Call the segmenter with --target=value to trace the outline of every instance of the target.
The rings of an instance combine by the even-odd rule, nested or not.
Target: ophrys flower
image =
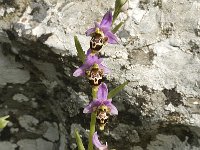
[[[95,27],[91,28],[86,31],[86,35],[88,36],[92,36],[91,40],[90,41],[90,47],[92,50],[93,51],[99,51],[106,42],[108,41],[108,43],[112,44],[116,44],[117,42],[117,37],[113,34],[111,30],[112,22],[112,15],[111,11],[108,11],[104,16],[100,24],[96,22],[95,23]]]
[[[97,113],[97,117],[96,117],[98,125],[99,123],[100,130],[104,130],[104,127],[107,122],[110,115],[117,115],[118,113],[118,111],[116,107],[111,103],[112,101],[112,99],[107,99],[108,94],[108,90],[106,84],[102,82],[98,89],[97,95],[97,99],[93,100],[89,105],[85,107],[83,113],[90,113],[95,112]]]
[[[87,57],[85,62],[82,66],[75,70],[75,73],[74,71],[73,76],[77,77],[78,76],[86,76],[88,78],[91,85],[96,85],[94,86],[100,85],[102,80],[103,76],[108,74],[109,73],[109,69],[104,65],[102,61],[104,60],[102,58],[98,58],[98,56],[97,55],[93,55],[91,54],[91,50],[88,50]]]

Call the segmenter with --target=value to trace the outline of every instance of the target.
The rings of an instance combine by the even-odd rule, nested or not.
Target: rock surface
[[[123,91],[113,98],[113,102],[119,110],[119,116],[111,118],[105,130],[101,135],[103,142],[108,142],[109,147],[115,149],[140,150],[144,149],[153,150],[168,150],[172,149],[181,150],[186,149],[196,150],[200,149],[200,52],[200,2],[195,0],[182,0],[178,1],[162,0],[129,0],[128,6],[115,22],[125,21],[124,25],[117,33],[119,40],[119,45],[105,45],[100,53],[104,58],[104,62],[112,71],[106,81],[110,90],[125,81],[130,81]],[[74,35],[77,35],[85,52],[89,47],[89,38],[84,35],[86,30],[94,25],[93,21],[99,21],[106,11],[114,8],[114,1],[102,0],[73,0],[35,0],[0,0],[0,116],[10,114],[10,122],[9,126],[0,131],[0,149],[5,150],[60,150],[73,149],[77,148],[73,134],[74,127],[81,131],[83,142],[86,146],[90,117],[82,113],[83,107],[87,105],[91,98],[91,88],[84,78],[76,78],[72,76],[73,72],[81,63],[78,58],[73,39]]]

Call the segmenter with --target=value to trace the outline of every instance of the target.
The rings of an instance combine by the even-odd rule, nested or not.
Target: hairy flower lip
[[[110,110],[108,113],[111,115],[118,115],[118,111],[116,107],[111,103],[112,101],[112,99],[107,99],[108,94],[108,90],[106,85],[105,83],[101,83],[101,84],[98,89],[97,95],[97,99],[94,100],[88,105],[84,108],[83,113],[92,113],[92,112],[97,110],[93,108],[98,108],[98,107],[103,105],[107,106]]]
[[[92,141],[95,146],[100,150],[108,150],[108,149],[107,146],[108,148],[107,144],[105,145],[104,145],[99,141],[98,136],[96,131],[93,135],[93,137]]]
[[[104,16],[100,24],[96,22],[94,23],[95,25],[95,27],[89,29],[85,32],[86,36],[89,36],[96,32],[97,28],[98,29],[103,32],[104,36],[108,38],[108,43],[113,44],[119,43],[117,41],[117,37],[113,34],[111,30],[112,22],[112,12],[109,10]]]

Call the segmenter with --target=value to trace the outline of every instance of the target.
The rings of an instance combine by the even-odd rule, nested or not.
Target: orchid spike
[[[98,138],[97,132],[96,131],[93,135],[93,137],[92,141],[96,148],[97,146],[98,150],[108,150],[107,145],[108,144],[105,145],[101,144],[101,143]]]
[[[111,30],[113,16],[112,18],[112,12],[110,11],[108,11],[104,16],[100,24],[96,22],[95,23],[95,27],[91,28],[86,31],[86,36],[89,36],[95,33],[98,34],[99,34],[103,37],[105,37],[108,41],[108,43],[112,44],[116,44],[117,42],[117,37],[113,34]]]

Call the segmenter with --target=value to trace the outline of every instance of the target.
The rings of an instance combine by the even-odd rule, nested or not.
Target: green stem
[[[98,86],[93,86],[92,89],[92,93],[93,101],[97,96]]]
[[[78,150],[85,150],[85,149],[80,136],[78,131],[77,130],[76,128],[75,131],[76,142],[78,146]]]
[[[88,150],[93,150],[93,145],[92,141],[93,135],[95,131],[96,117],[96,112],[93,112],[91,115],[90,129],[89,139]]]
[[[93,112],[91,115],[90,128],[89,139],[88,150],[93,150],[93,147],[92,138],[95,131],[96,117],[96,112]],[[93,86],[92,89],[92,93],[93,101],[97,96],[98,86]]]

